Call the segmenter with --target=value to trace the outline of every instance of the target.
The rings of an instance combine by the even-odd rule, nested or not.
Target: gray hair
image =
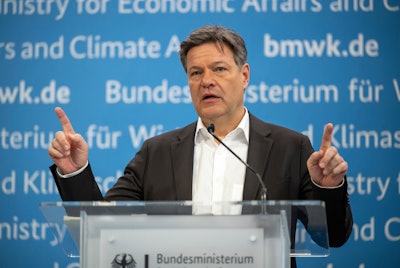
[[[226,45],[231,49],[234,55],[234,60],[240,69],[247,61],[247,51],[245,43],[243,39],[239,34],[232,30],[221,26],[204,26],[193,31],[181,44],[179,53],[181,62],[186,73],[187,70],[187,55],[190,49],[197,46],[202,45],[206,43],[218,43],[222,49]]]

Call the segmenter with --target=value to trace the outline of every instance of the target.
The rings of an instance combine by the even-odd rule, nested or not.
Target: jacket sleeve
[[[58,174],[56,169],[56,165],[51,165],[50,169],[52,173],[58,190],[62,200],[65,201],[103,201],[103,197],[101,192],[94,178],[91,168],[89,164],[81,173],[75,176],[68,178],[61,178]]]
[[[341,187],[334,189],[326,189],[320,188],[314,185],[313,187],[314,197],[317,199],[325,201],[329,240],[329,247],[339,247],[343,245],[348,239],[352,231],[353,221],[351,209],[347,192],[347,182],[345,177],[345,183]]]

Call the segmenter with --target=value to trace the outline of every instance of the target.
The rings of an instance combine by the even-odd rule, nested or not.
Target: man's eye
[[[217,67],[216,66],[215,71],[220,72],[224,71],[227,69],[223,67]]]
[[[199,71],[194,71],[190,73],[190,76],[196,76],[201,74],[201,72]]]

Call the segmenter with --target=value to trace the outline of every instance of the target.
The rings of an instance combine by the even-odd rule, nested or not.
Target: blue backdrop
[[[350,198],[355,220],[353,232],[347,244],[339,249],[332,249],[329,258],[299,260],[300,267],[352,268],[395,267],[400,263],[400,107],[400,1],[344,0],[339,1],[301,0],[284,1],[250,0],[64,0],[53,1],[25,0],[18,1],[0,0],[0,203],[0,267],[79,267],[78,260],[67,258],[54,238],[39,210],[39,202],[60,200],[48,168],[51,163],[47,154],[47,147],[60,126],[53,111],[56,106],[64,107],[76,130],[86,138],[90,147],[90,160],[100,187],[104,192],[109,188],[146,138],[187,124],[197,119],[192,106],[184,72],[180,64],[177,52],[180,43],[193,29],[206,24],[219,24],[235,29],[245,38],[248,47],[251,81],[246,93],[246,107],[261,119],[307,133],[315,147],[319,147],[324,124],[334,122],[333,142],[350,165],[348,175]]]

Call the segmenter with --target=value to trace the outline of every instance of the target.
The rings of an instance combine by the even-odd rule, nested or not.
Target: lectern
[[[50,227],[67,255],[73,258],[80,257],[80,267],[85,268],[89,267],[172,268],[290,268],[290,257],[300,257],[325,256],[329,254],[327,230],[324,201],[252,201],[219,203],[212,206],[221,206],[222,215],[194,214],[193,211],[210,211],[207,204],[200,204],[187,201],[165,202],[134,202],[67,202],[41,203],[40,208]]]

